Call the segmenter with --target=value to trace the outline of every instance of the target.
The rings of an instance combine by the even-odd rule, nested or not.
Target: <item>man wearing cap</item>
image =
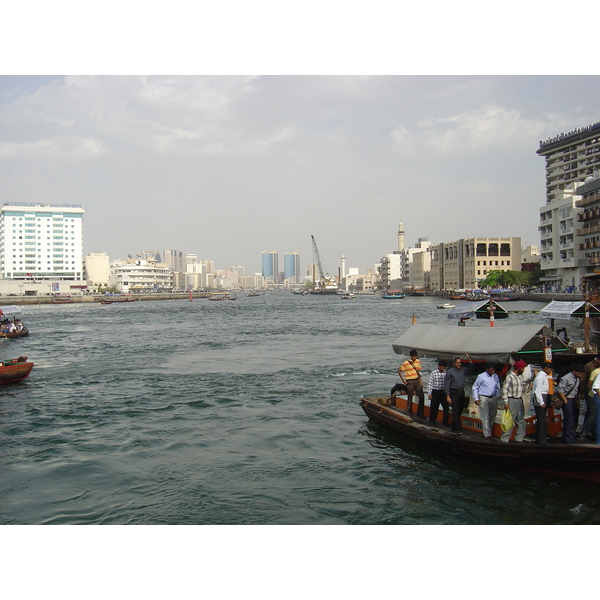
[[[479,408],[484,438],[492,438],[492,430],[496,417],[498,405],[497,399],[500,393],[500,384],[495,365],[491,364],[487,364],[484,372],[478,375],[472,387],[472,394],[475,403]]]
[[[556,391],[560,396],[564,403],[562,407],[563,416],[562,429],[562,443],[567,444],[571,444],[575,443],[575,435],[577,408],[577,404],[579,396],[579,389],[584,371],[584,366],[575,364],[571,366],[571,371],[562,377],[556,389]]]
[[[523,442],[526,432],[526,426],[524,418],[524,407],[523,398],[524,384],[531,382],[537,373],[537,369],[534,373],[533,377],[525,379],[523,373],[528,365],[524,360],[520,360],[513,364],[513,369],[509,372],[502,385],[501,396],[504,403],[504,410],[510,410],[514,421],[513,427],[508,432],[503,432],[500,441],[508,443],[515,426],[517,427],[515,438],[515,442]]]

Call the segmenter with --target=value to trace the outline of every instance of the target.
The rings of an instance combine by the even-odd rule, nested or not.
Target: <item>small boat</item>
[[[27,362],[27,357],[23,356],[15,359],[0,361],[0,385],[19,382],[28,377],[34,365],[32,362]]]
[[[451,309],[455,308],[455,304],[445,303],[444,304],[438,305],[437,308],[440,309]]]
[[[257,297],[261,295],[257,292],[248,292],[246,295],[246,297]]]
[[[237,298],[238,297],[234,296],[229,292],[213,292],[209,298],[209,300],[215,301],[232,300],[236,300]]]
[[[14,338],[25,337],[29,335],[29,329],[22,324],[23,312],[17,306],[13,305],[7,306],[0,306],[0,328],[5,331],[0,332],[0,337],[5,338]],[[12,321],[14,328],[11,324],[12,331],[9,331],[9,325]]]
[[[55,294],[52,298],[52,303],[55,304],[67,304],[74,303],[74,302],[73,298],[72,300],[69,294]]]
[[[406,296],[402,291],[398,290],[392,290],[385,292],[381,297],[384,299],[402,299]]]
[[[340,299],[353,299],[355,298],[355,294],[353,293],[345,293],[340,295]]]
[[[126,294],[111,294],[104,297],[99,300],[100,304],[110,304],[117,303],[132,302],[136,301],[132,295]]]
[[[522,443],[501,442],[498,438],[501,431],[499,423],[495,423],[492,433],[493,437],[489,439],[484,438],[481,431],[481,421],[473,416],[463,414],[461,421],[463,427],[462,436],[446,428],[429,425],[428,418],[429,407],[425,407],[425,419],[409,416],[406,410],[406,399],[396,397],[396,406],[390,405],[388,396],[381,398],[362,398],[360,404],[368,418],[373,422],[396,431],[402,439],[415,443],[422,444],[424,448],[445,456],[451,455],[460,459],[475,460],[495,466],[549,474],[553,476],[586,480],[600,483],[600,444],[562,444],[558,437],[551,437],[550,443],[542,445],[533,443],[526,438]],[[561,417],[553,414],[553,409],[549,409],[548,421],[548,429],[551,436],[561,429]],[[525,418],[529,437],[535,431],[535,416]],[[438,420],[442,418],[441,410],[438,414]]]

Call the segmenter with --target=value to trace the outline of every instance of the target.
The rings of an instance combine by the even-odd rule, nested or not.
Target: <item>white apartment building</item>
[[[596,171],[600,170],[600,122],[574,130],[567,133],[562,133],[539,143],[538,155],[545,157],[546,161],[546,203],[553,201],[557,193],[565,189],[568,184],[576,182],[582,182]]]
[[[115,287],[122,293],[164,291],[171,291],[173,288],[173,271],[167,266],[160,266],[152,261],[140,259],[131,259],[124,261],[117,261],[111,267],[110,285]]]
[[[89,253],[84,257],[84,276],[89,285],[96,286],[100,285],[107,286],[110,280],[110,262],[109,257],[106,253],[95,252]]]
[[[394,253],[388,254],[381,258],[380,269],[380,276],[382,288],[383,290],[400,289],[402,285],[403,271],[403,264],[404,264],[402,251],[395,251]]]
[[[576,191],[584,184],[575,182],[568,185],[565,189],[559,190],[553,194],[553,200],[549,202],[540,208],[540,250],[541,260],[540,267],[544,271],[540,281],[554,291],[559,292],[571,287],[578,288],[581,277],[587,269],[582,264],[583,253],[579,249],[576,237],[576,230],[582,210],[576,206],[576,202],[582,198]]]
[[[2,278],[30,281],[34,280],[83,281],[83,215],[85,211],[80,206],[68,205],[54,205],[39,203],[18,203],[6,202],[0,210],[0,269]]]

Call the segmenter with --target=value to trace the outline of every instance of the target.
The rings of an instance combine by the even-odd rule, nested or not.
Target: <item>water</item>
[[[599,489],[591,484],[500,470],[445,457],[405,443],[390,431],[369,423],[358,403],[361,396],[387,394],[395,382],[398,360],[390,345],[418,314],[419,322],[447,322],[447,313],[436,308],[439,298],[417,298],[389,301],[367,295],[348,300],[278,293],[228,302],[199,300],[23,307],[30,337],[11,341],[3,356],[27,355],[36,365],[27,381],[0,389],[0,524],[588,524],[600,522]],[[513,315],[508,323],[542,322],[538,315]],[[424,360],[426,371],[436,368],[432,360]],[[572,323],[571,338],[581,333]]]

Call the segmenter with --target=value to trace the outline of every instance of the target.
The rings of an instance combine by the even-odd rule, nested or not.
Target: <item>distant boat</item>
[[[340,298],[343,299],[351,299],[355,298],[355,294],[353,293],[347,292],[349,293],[344,293],[340,295]]]
[[[52,303],[57,304],[63,304],[74,303],[74,300],[72,300],[69,294],[57,294],[52,297]]]
[[[450,309],[455,308],[455,305],[450,303],[443,303],[445,304],[438,305],[437,308],[440,309]]]
[[[381,297],[384,299],[401,299],[405,298],[406,294],[399,290],[392,290],[385,292]]]

